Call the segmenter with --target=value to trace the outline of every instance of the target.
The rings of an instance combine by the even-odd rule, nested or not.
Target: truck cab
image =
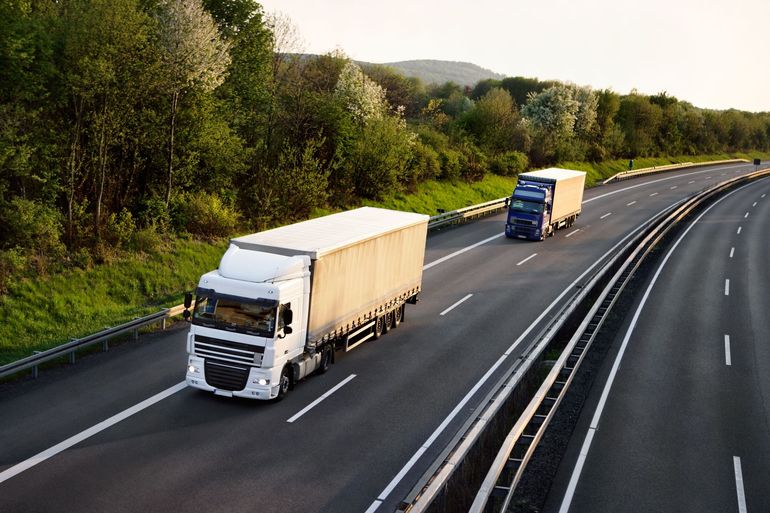
[[[505,233],[508,238],[519,238],[531,240],[542,240],[553,233],[550,224],[551,217],[552,189],[541,184],[531,184],[521,181],[516,187],[510,200],[507,220],[505,229]]]
[[[306,335],[310,259],[306,256],[285,256],[242,250],[232,244],[221,261],[220,268],[201,277],[196,291],[187,343],[188,361],[186,380],[189,386],[213,392],[218,395],[244,397],[256,399],[272,399],[286,394],[294,371],[292,364],[302,360]]]

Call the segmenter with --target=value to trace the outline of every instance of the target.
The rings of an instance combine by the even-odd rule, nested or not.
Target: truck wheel
[[[384,333],[387,333],[393,327],[394,323],[394,312],[395,311],[391,310],[387,312],[386,312],[384,316]]]
[[[321,357],[317,371],[318,374],[322,374],[326,372],[329,368],[331,359],[331,348],[327,346],[322,351]]]
[[[290,370],[288,365],[283,368],[279,381],[279,387],[278,394],[275,401],[279,401],[286,397],[289,391],[291,382]]]
[[[378,316],[375,321],[373,329],[373,339],[377,341],[383,333],[384,329],[384,316]]]
[[[393,311],[393,328],[397,327],[400,323],[402,321],[404,308],[405,304],[403,304],[397,308]]]

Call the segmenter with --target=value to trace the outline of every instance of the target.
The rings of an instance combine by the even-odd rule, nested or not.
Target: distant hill
[[[406,76],[419,78],[427,84],[442,84],[448,81],[452,81],[462,86],[473,86],[481,80],[488,79],[502,80],[506,76],[486,69],[472,63],[435,60],[410,60],[406,61],[385,63],[383,65],[394,68]]]

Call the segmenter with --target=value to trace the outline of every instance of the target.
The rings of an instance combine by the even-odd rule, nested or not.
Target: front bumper
[[[191,356],[188,359],[188,363],[186,375],[186,381],[189,386],[214,393],[214,394],[229,397],[238,397],[251,399],[264,400],[274,399],[278,394],[278,385],[272,385],[273,381],[269,380],[271,384],[262,385],[258,384],[258,380],[263,379],[267,379],[265,373],[264,369],[252,367],[246,380],[246,384],[242,390],[230,390],[216,387],[208,383],[205,373],[205,359]],[[191,371],[191,367],[195,369]]]

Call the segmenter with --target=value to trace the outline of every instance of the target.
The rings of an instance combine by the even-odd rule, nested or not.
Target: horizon
[[[396,0],[385,5],[368,1],[338,0],[317,5],[297,0],[262,0],[265,13],[279,12],[291,18],[304,42],[303,53],[322,54],[339,49],[352,60],[381,64],[418,60],[431,60],[469,63],[507,77],[518,76],[578,84],[597,90],[608,89],[625,96],[633,91],[646,95],[666,93],[701,109],[770,112],[770,99],[762,84],[770,79],[770,70],[758,62],[760,50],[767,47],[760,30],[752,30],[753,21],[770,17],[770,2],[747,0],[707,5],[701,0],[682,0],[674,5],[663,0],[650,0],[642,5],[626,0],[555,0],[512,4],[499,0],[480,0],[471,11],[458,1],[412,3]],[[543,28],[549,37],[543,38]]]

